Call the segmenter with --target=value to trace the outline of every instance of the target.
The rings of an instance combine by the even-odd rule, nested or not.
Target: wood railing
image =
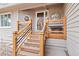
[[[46,37],[46,33],[47,21],[46,21],[42,30],[42,32],[40,32],[40,56],[44,56],[45,54],[45,43]]]
[[[40,56],[44,56],[45,54],[45,47],[46,35],[46,30],[47,22],[45,22],[42,30],[38,32],[35,33],[40,36],[40,47],[38,48],[40,48],[39,52]],[[38,38],[38,40],[39,40],[39,39]]]
[[[19,31],[20,30],[20,26],[24,24],[28,24],[29,21],[25,21],[27,22],[20,20],[18,20],[17,23],[17,30]],[[24,27],[27,25],[23,26]],[[22,28],[21,27],[21,29],[22,29]]]
[[[46,27],[47,37],[50,38],[50,37],[53,38],[62,39],[66,39],[66,33],[67,35],[66,28],[67,30],[66,25],[66,19],[65,15],[62,19],[56,20],[47,20],[47,29]],[[56,26],[56,25],[52,23],[58,23],[63,24],[63,26],[62,24],[63,30],[59,31],[60,30],[52,30],[54,31],[50,30],[49,29],[49,25],[48,27],[49,23],[51,23],[54,25],[51,25],[51,27],[54,26],[52,27]],[[59,26],[59,25],[58,24],[58,26]],[[57,35],[57,33],[58,33],[58,34]]]
[[[45,54],[45,43],[46,37],[49,38],[49,32],[60,32],[65,33],[63,35],[66,40],[66,17],[65,17],[61,20],[46,20],[45,24],[44,22],[44,26],[42,30],[43,31],[38,32],[37,36],[38,34],[40,37],[40,51],[39,52],[40,56],[44,56]],[[28,21],[28,24],[21,30],[17,31],[13,33],[13,55],[16,56],[18,51],[21,47],[23,45],[24,41],[28,39],[28,38],[32,32],[32,21]],[[63,28],[64,26],[64,30],[62,31],[49,31],[48,26],[48,24],[51,22],[56,22],[63,23],[64,24]],[[60,34],[59,36],[61,36]],[[56,35],[55,36],[56,38]]]
[[[66,38],[66,17],[64,15],[63,19],[57,20],[46,20],[45,24],[43,28],[42,32],[40,32],[40,55],[43,56],[45,55],[45,44],[46,38],[49,38],[49,32],[60,32],[64,33],[63,36],[65,40]],[[63,29],[64,27],[63,31],[49,31],[48,25],[49,23],[53,23],[54,22],[63,23]],[[60,37],[63,37],[61,36],[63,35],[59,34]],[[56,33],[55,38],[57,35]]]
[[[64,38],[66,41],[67,37],[67,24],[66,19],[67,21],[66,16],[64,16]]]
[[[32,32],[32,21],[30,21],[32,20],[28,21],[28,25],[27,23],[26,26],[20,30],[13,33],[13,55],[16,56],[18,52],[18,51],[21,47],[25,41],[25,39],[26,41]]]
[[[45,43],[45,39],[44,34],[42,31],[40,34],[40,56],[44,56],[45,51],[44,53],[45,50],[45,46],[44,48]]]

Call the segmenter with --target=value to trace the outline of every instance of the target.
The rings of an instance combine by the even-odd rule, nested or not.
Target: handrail
[[[58,19],[60,20],[48,20],[48,22],[58,22],[63,23],[64,22],[63,19]]]
[[[64,31],[47,31],[50,32],[60,32],[64,33]]]
[[[46,32],[47,20],[44,25],[43,29],[40,33],[40,56],[44,56],[45,54],[45,46],[44,48],[45,44],[45,40],[46,36],[45,37],[46,33]]]
[[[64,17],[64,19],[56,20],[46,20],[45,24],[44,22],[44,26],[42,30],[43,31],[38,32],[38,33],[40,36],[40,56],[44,56],[45,49],[44,45],[45,47],[45,41],[46,37],[48,37],[49,32],[48,34],[49,30],[48,32],[48,23],[53,22],[55,22],[64,23],[64,27],[66,25],[65,21],[66,21]],[[67,31],[65,29],[65,27],[63,31],[50,31],[53,32],[60,32],[64,33],[64,36],[67,34],[63,32]]]
[[[40,55],[43,56],[44,54],[44,43],[45,45],[44,40],[44,33],[42,31],[40,34]]]
[[[18,52],[18,51],[21,47],[25,41],[27,38],[28,40],[28,38],[32,32],[32,21],[30,21],[32,20],[28,21],[27,25],[23,28],[20,30],[13,33],[13,55],[16,56]]]
[[[47,36],[49,36],[49,32],[62,32],[64,34],[62,34],[64,39],[66,39],[66,34],[67,34],[66,30],[67,32],[66,28],[67,30],[66,23],[66,16],[62,17],[62,19],[56,20],[46,20],[48,21],[47,26],[47,30],[46,28],[47,34]],[[50,23],[60,23],[61,24],[62,22],[63,26],[63,30],[61,31],[49,31],[48,28],[48,24]],[[53,26],[54,26],[54,25],[53,24]],[[56,36],[55,35],[55,37],[56,37]]]
[[[66,19],[67,21],[66,16],[64,16],[64,38],[66,41],[67,37],[67,24]]]
[[[18,20],[17,23],[17,30],[19,31],[20,30],[19,25],[26,23],[24,24],[26,24],[30,21],[25,21],[27,22],[20,20]]]
[[[27,38],[28,40],[28,38],[32,32],[32,21],[28,21],[28,24],[22,29],[13,33],[13,55],[16,56],[18,51],[21,47],[25,41]],[[66,18],[65,16],[63,21],[63,19],[59,20],[46,20],[45,24],[44,22],[44,26],[42,30],[43,31],[41,31],[36,34],[40,35],[40,49],[39,53],[42,57],[44,54],[44,49],[45,51],[44,47],[45,43],[45,38],[48,37],[49,32],[48,34],[49,30],[48,32],[48,23],[51,22],[58,22],[63,23],[64,21],[64,30],[62,31],[55,31],[57,32],[64,32],[64,38],[66,38]],[[53,32],[54,32],[54,31],[50,31]]]
[[[31,21],[29,21],[27,25],[21,30],[18,31],[18,35],[22,33],[27,27],[28,29],[28,27],[31,23]]]

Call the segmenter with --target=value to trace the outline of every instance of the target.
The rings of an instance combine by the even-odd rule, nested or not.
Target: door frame
[[[45,23],[46,15],[45,17],[45,12],[47,12],[47,17],[49,17],[49,11],[47,10],[44,10],[40,11],[36,11],[35,15],[36,19],[36,26],[35,24],[36,28],[36,31],[40,31],[37,29],[37,13],[42,13],[43,11],[44,15],[44,21]]]

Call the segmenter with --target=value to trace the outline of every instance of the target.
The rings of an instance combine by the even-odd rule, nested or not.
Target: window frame
[[[0,16],[3,15],[8,15],[8,14],[12,15],[12,14],[11,12],[6,12],[8,13],[1,13]],[[10,26],[1,26],[0,24],[0,28],[11,28],[11,24]],[[11,19],[12,19],[12,17],[11,15]],[[1,23],[1,19],[0,21]],[[11,21],[11,22],[12,22],[13,21]]]

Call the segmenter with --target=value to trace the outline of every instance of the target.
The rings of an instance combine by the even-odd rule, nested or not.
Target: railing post
[[[16,44],[17,36],[17,32],[14,32],[13,35],[13,56],[16,56],[17,54],[17,50],[16,52],[17,44],[16,46],[17,42]]]
[[[49,21],[47,19],[46,21],[46,37],[48,37],[48,25]]]
[[[64,39],[68,38],[66,37],[67,35],[67,29],[66,25],[67,27],[66,22],[66,16],[64,16]]]
[[[44,33],[42,31],[40,34],[40,56],[44,56]]]
[[[32,33],[32,18],[31,20],[31,35]]]

